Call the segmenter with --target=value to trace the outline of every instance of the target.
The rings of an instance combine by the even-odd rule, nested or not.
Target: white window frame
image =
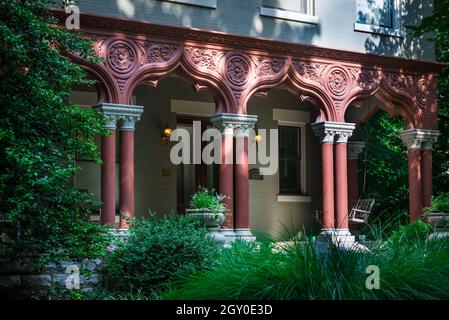
[[[195,6],[208,8],[212,9],[216,9],[217,7],[217,0],[161,0],[164,2],[169,2],[181,4],[190,5]]]
[[[260,15],[273,18],[305,23],[314,24],[318,24],[319,21],[318,16],[315,15],[315,0],[308,0],[308,13],[302,13],[290,10],[286,10],[278,8],[266,7],[262,5],[260,8]]]
[[[295,195],[287,195],[279,193],[279,176],[277,180],[278,186],[277,202],[312,202],[311,197],[307,195],[307,183],[308,179],[307,174],[307,148],[306,144],[307,140],[306,127],[310,122],[310,114],[308,111],[304,111],[291,109],[273,108],[273,120],[277,122],[277,125],[287,125],[301,127],[301,175],[300,188],[301,194]]]
[[[403,5],[402,0],[394,0],[393,3],[394,6],[393,11],[393,20],[392,22],[393,26],[391,27],[376,26],[376,25],[360,23],[356,21],[354,23],[354,31],[369,33],[392,36],[395,37],[401,37],[401,38],[405,36],[405,30],[402,25],[401,17],[402,15]],[[356,11],[356,17],[357,15],[357,9]]]
[[[280,191],[279,176],[277,180],[278,186],[278,193],[277,198],[278,202],[311,202],[311,197],[307,196],[307,175],[306,177],[307,169],[307,165],[306,140],[306,123],[293,121],[278,121],[276,126],[285,126],[296,127],[300,129],[301,143],[301,151],[300,172],[300,194],[281,194]]]

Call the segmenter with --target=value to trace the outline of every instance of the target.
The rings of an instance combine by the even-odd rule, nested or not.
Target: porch
[[[85,170],[87,177],[81,178],[79,187],[90,185],[103,203],[100,218],[102,224],[115,224],[119,211],[128,217],[143,214],[149,209],[162,213],[185,206],[189,194],[186,190],[200,184],[216,186],[219,192],[229,196],[226,204],[232,213],[225,226],[230,237],[252,237],[252,229],[280,236],[284,225],[292,225],[296,232],[312,219],[315,210],[322,210],[323,233],[347,234],[349,203],[358,197],[356,174],[358,154],[361,150],[360,141],[350,140],[358,124],[367,120],[374,110],[383,110],[404,120],[404,132],[400,135],[408,147],[410,221],[420,219],[422,207],[429,206],[432,192],[432,145],[438,136],[436,112],[436,74],[440,66],[434,63],[357,53],[207,32],[124,20],[118,26],[120,35],[108,28],[115,19],[91,16],[85,16],[84,27],[95,40],[94,49],[105,61],[97,65],[84,64],[75,54],[70,57],[83,65],[99,83],[97,97],[81,104],[92,104],[107,116],[110,135],[101,138],[102,166],[94,175]],[[186,124],[184,119],[205,119],[215,118],[213,124],[223,132],[222,145],[226,154],[236,150],[233,136],[237,129],[273,129],[286,125],[298,128],[301,144],[297,193],[283,194],[280,190],[281,179],[278,174],[250,180],[249,171],[261,167],[249,165],[247,161],[248,145],[254,143],[245,132],[240,138],[246,139],[243,163],[230,165],[220,164],[215,170],[202,167],[179,169],[170,164],[169,147],[161,141],[161,133],[167,126],[173,129]],[[125,220],[120,216],[119,228],[127,228]],[[191,92],[183,80],[192,85],[197,94]]]

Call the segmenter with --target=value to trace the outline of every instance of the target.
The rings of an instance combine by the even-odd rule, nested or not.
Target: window
[[[314,1],[308,0],[263,0],[263,7],[267,7],[272,8],[284,10],[298,12],[300,13],[313,15],[314,7]]]
[[[308,123],[310,123],[310,113],[306,111],[295,110],[291,109],[273,108],[273,120],[277,121],[278,125],[278,137],[279,141],[278,145],[279,161],[278,179],[279,186],[277,198],[277,202],[286,202],[307,203],[311,203],[311,197],[307,195],[307,167],[306,128]]]
[[[357,17],[358,15],[357,23],[368,24],[384,27],[393,28],[393,0],[363,0],[357,2]]]
[[[172,2],[182,4],[191,5],[195,6],[208,8],[215,9],[217,8],[217,0],[159,0],[161,1]]]
[[[404,32],[401,29],[400,13],[401,5],[401,0],[357,0],[356,20],[354,29],[358,31],[398,36],[402,37]]]
[[[280,125],[279,127],[279,192],[284,195],[291,194],[297,195],[301,194],[301,127],[293,126]]]
[[[315,15],[315,0],[264,0],[261,9],[261,15],[266,16],[282,19],[315,24],[318,23],[318,19]]]

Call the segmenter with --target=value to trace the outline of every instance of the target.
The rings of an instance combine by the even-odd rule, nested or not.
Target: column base
[[[227,240],[224,234],[222,233],[220,228],[209,228],[208,230],[208,234],[213,240],[216,245],[225,245],[227,242]]]
[[[235,239],[236,235],[235,231],[233,230],[235,229],[225,228],[221,228],[220,231],[225,237],[231,239]]]
[[[248,241],[255,241],[256,239],[256,237],[252,235],[252,234],[249,228],[236,228],[235,230],[236,238]]]
[[[340,249],[346,250],[359,251],[368,251],[368,248],[355,241],[355,237],[350,233],[349,229],[322,229],[321,233],[318,236],[316,242],[316,246],[319,251],[323,251],[329,249],[330,246],[334,246]]]

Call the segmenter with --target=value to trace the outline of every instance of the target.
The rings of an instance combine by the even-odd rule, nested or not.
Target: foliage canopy
[[[18,255],[32,252],[54,256],[63,254],[72,257],[101,254],[103,248],[104,230],[88,222],[86,218],[93,206],[97,205],[90,195],[76,190],[70,182],[74,175],[79,169],[76,164],[77,158],[99,159],[94,137],[100,134],[105,134],[104,121],[99,113],[68,103],[71,88],[81,85],[93,85],[91,81],[84,80],[85,74],[81,68],[70,61],[62,52],[69,50],[80,53],[83,58],[96,62],[89,40],[82,39],[78,33],[57,27],[57,21],[45,7],[55,1],[41,0],[23,1],[17,0],[0,0],[0,199],[0,214],[6,219],[20,222],[21,231],[19,240],[12,244],[12,252]]]

